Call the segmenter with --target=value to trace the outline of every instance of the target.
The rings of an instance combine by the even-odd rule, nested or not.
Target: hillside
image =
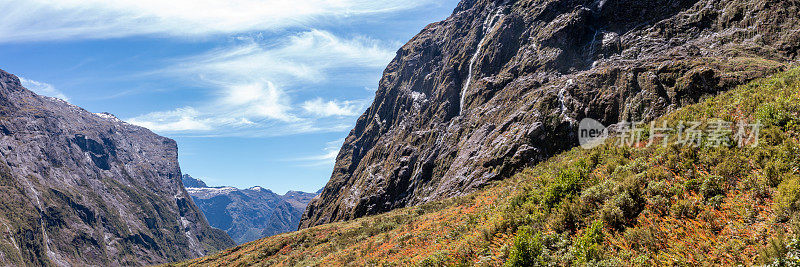
[[[230,187],[208,187],[200,180],[184,174],[183,181],[188,193],[203,213],[211,226],[223,230],[238,244],[243,244],[261,238],[287,232],[293,231],[298,228],[299,222],[307,204],[316,194],[294,191],[290,191],[283,196],[261,187],[254,187],[247,189],[241,189]]]
[[[373,103],[359,119],[341,148],[330,180],[318,198],[310,204],[303,218],[302,227],[352,219],[470,193],[577,145],[577,124],[584,118],[593,118],[607,125],[623,121],[650,120],[711,95],[785,69],[787,64],[797,61],[800,47],[800,4],[796,1],[764,0],[723,1],[719,0],[632,0],[610,1],[582,0],[463,0],[447,20],[431,24],[400,49],[385,71]]]
[[[638,142],[632,146],[616,146],[614,138],[591,150],[576,148],[560,154],[472,194],[345,222],[332,223],[263,239],[211,256],[174,265],[181,266],[220,266],[243,265],[286,266],[323,266],[372,265],[390,266],[499,265],[516,266],[601,264],[610,266],[677,265],[799,264],[800,243],[800,139],[800,69],[793,69],[743,86],[669,113],[656,121],[677,129],[680,122],[698,121],[707,127],[717,120],[762,125],[756,139],[749,139],[739,147],[736,136],[756,133],[752,129],[743,131],[732,124],[723,136],[729,139],[720,146],[706,145],[713,139],[705,134],[698,146],[680,145],[673,132],[666,146],[646,146]],[[656,130],[644,126],[644,141]]]
[[[18,266],[79,265],[146,265],[199,257],[234,245],[233,241],[223,232],[210,227],[181,184],[177,145],[173,140],[159,136],[146,129],[128,124],[107,113],[94,114],[58,99],[40,96],[22,87],[16,76],[0,71],[0,199],[0,265]]]

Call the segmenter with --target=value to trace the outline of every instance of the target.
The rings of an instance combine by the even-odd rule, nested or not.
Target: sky
[[[18,76],[25,87],[43,95],[61,98],[92,112],[108,112],[129,123],[146,127],[159,134],[176,140],[179,147],[179,159],[183,173],[202,179],[211,186],[264,187],[279,193],[294,190],[313,192],[323,187],[329,180],[338,150],[357,119],[372,102],[382,72],[400,47],[428,24],[445,19],[457,5],[458,0],[156,0],[0,0],[0,68]]]

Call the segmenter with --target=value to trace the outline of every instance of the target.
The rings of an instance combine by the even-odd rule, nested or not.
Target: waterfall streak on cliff
[[[461,91],[461,96],[459,108],[459,115],[463,115],[463,111],[465,103],[466,94],[468,89],[471,84],[473,77],[474,65],[478,58],[488,37],[492,32],[497,23],[503,16],[502,10],[497,10],[494,14],[487,17],[483,24],[483,35],[477,47],[475,52],[471,58],[468,68],[468,76],[466,81]]]

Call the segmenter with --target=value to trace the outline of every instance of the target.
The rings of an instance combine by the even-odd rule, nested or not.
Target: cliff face
[[[208,188],[202,181],[195,179],[190,180],[184,179],[186,189],[203,212],[211,226],[221,229],[228,233],[236,243],[241,244],[262,238],[296,230],[299,224],[300,219],[308,203],[316,194],[292,191],[282,196],[262,187],[255,187],[247,189],[239,189],[231,187],[220,187]],[[186,182],[193,184],[202,183],[203,187],[190,187]]]
[[[141,265],[167,262],[198,257],[233,245],[232,240],[224,232],[210,227],[181,184],[181,173],[178,163],[177,145],[173,140],[159,136],[146,129],[125,123],[108,114],[94,114],[57,99],[39,96],[22,87],[17,77],[0,70],[0,204],[0,262],[4,265]]]
[[[586,117],[594,118],[605,124],[652,119],[706,96],[781,70],[797,62],[800,45],[800,2],[772,0],[723,1],[719,0],[591,0],[521,0],[515,1],[463,0],[449,19],[430,25],[403,47],[385,71],[373,104],[359,119],[341,149],[331,179],[318,198],[311,202],[301,222],[301,228],[368,215],[467,193],[575,145],[577,122]]]

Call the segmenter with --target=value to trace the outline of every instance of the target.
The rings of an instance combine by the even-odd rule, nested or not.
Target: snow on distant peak
[[[194,196],[200,196],[198,197],[208,198],[221,195],[225,195],[229,194],[233,192],[239,191],[239,189],[232,187],[217,187],[213,188],[186,188],[187,193]]]

